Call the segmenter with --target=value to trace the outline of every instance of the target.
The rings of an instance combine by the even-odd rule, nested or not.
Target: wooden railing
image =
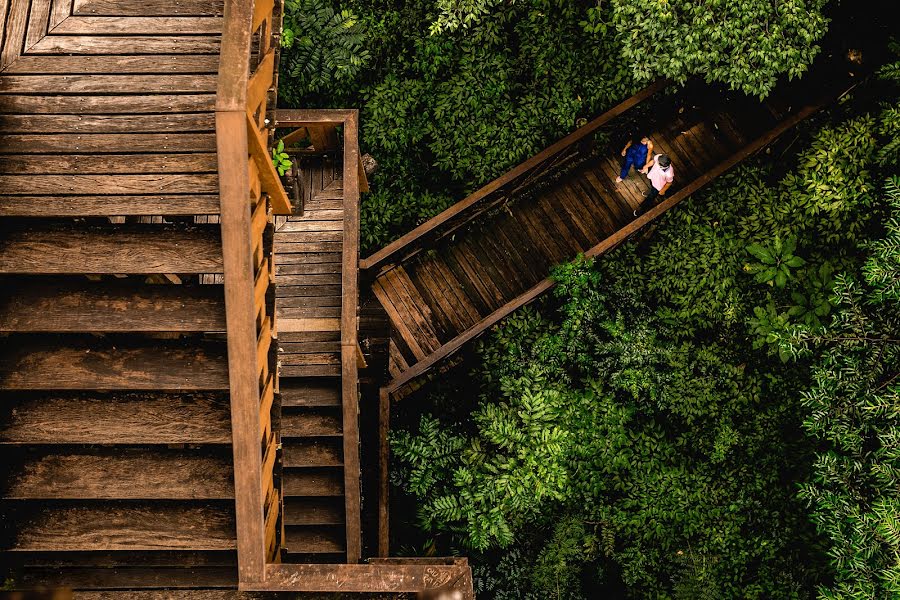
[[[644,89],[596,118],[434,217],[360,262],[360,267],[369,277],[375,277],[418,252],[431,246],[473,220],[481,214],[507,202],[526,190],[532,189],[543,180],[588,151],[587,147],[592,135],[616,117],[662,90],[666,83],[661,80]]]
[[[267,563],[278,559],[282,508],[275,468],[278,445],[272,425],[272,411],[277,385],[272,341],[275,334],[274,294],[269,291],[274,279],[271,220],[274,214],[290,214],[291,208],[269,154],[270,130],[266,128],[269,95],[276,85],[277,46],[273,45],[273,33],[280,29],[280,7],[271,0],[226,0],[216,106],[216,128],[225,295],[235,487],[239,580],[242,586],[263,580]]]
[[[366,187],[364,173],[360,167],[360,156],[358,142],[358,110],[278,110],[275,114],[275,125],[280,129],[292,129],[282,140],[287,148],[294,140],[308,137],[318,149],[334,151],[341,148],[341,140],[337,128],[343,127],[343,214],[340,335],[341,339],[341,369],[344,475],[347,563],[359,562],[361,556],[360,483],[358,414],[359,410],[358,385],[358,284],[359,214],[360,191]]]

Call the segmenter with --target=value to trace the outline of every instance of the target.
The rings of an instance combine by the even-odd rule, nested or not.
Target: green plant
[[[777,235],[771,248],[757,244],[751,244],[747,246],[747,251],[761,262],[745,264],[745,272],[755,274],[755,281],[780,288],[784,288],[792,273],[791,269],[796,269],[806,264],[805,260],[799,256],[794,255],[797,242],[796,236],[788,237],[783,243]]]
[[[284,176],[291,169],[293,164],[288,155],[284,150],[284,144],[282,140],[279,140],[275,147],[272,150],[272,161],[279,175]]]

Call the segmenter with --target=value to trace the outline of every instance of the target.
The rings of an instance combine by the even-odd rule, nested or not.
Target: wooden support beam
[[[379,427],[378,444],[379,468],[378,513],[378,541],[377,550],[379,558],[389,556],[389,506],[390,496],[389,467],[390,393],[386,388],[380,388],[379,393],[379,419],[378,423]]]
[[[259,171],[263,191],[269,194],[275,214],[284,215],[292,215],[292,209],[286,192],[283,187],[279,176],[273,164],[264,140],[257,127],[252,115],[245,113],[245,119],[249,151]]]

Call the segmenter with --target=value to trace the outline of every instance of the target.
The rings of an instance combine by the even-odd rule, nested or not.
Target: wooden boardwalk
[[[390,393],[396,392],[517,308],[533,300],[553,285],[547,277],[552,267],[583,253],[596,256],[614,247],[662,213],[811,114],[847,83],[843,79],[821,86],[790,85],[762,104],[749,98],[722,98],[705,90],[704,94],[680,93],[676,102],[659,96],[662,83],[646,89],[360,263],[373,281],[373,290],[390,317],[393,330],[390,349],[391,373]],[[676,181],[661,205],[637,219],[633,214],[649,187],[648,179],[634,171],[622,184],[614,182],[620,171],[621,151],[628,133],[625,129],[631,111],[651,105],[648,132],[656,151],[670,155],[676,172]],[[605,131],[611,141],[595,145],[591,140],[596,131]]]

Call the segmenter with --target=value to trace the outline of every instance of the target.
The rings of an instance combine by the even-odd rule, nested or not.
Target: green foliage
[[[801,356],[820,354],[813,367],[813,387],[802,396],[809,415],[803,427],[824,445],[815,462],[813,481],[803,486],[801,496],[810,504],[816,525],[831,541],[829,555],[836,572],[835,585],[820,589],[820,599],[844,598],[863,599],[900,597],[900,520],[900,336],[900,297],[896,285],[900,271],[900,230],[896,227],[900,212],[900,191],[895,178],[887,182],[885,193],[894,211],[888,223],[887,237],[868,245],[871,255],[862,269],[862,280],[847,274],[837,277],[833,298],[839,309],[825,332],[797,328],[791,341],[794,351]]]
[[[372,193],[362,196],[363,225],[372,224],[362,245],[365,253],[385,243],[518,164],[574,129],[579,119],[600,112],[636,90],[627,66],[616,59],[620,48],[614,36],[599,36],[585,31],[581,24],[592,1],[518,0],[490,18],[471,23],[463,30],[432,35],[427,31],[435,19],[434,0],[399,3],[382,0],[354,0],[343,10],[328,0],[302,0],[322,3],[338,15],[345,9],[359,16],[357,23],[368,58],[355,75],[350,68],[339,71],[340,77],[314,95],[312,85],[290,74],[297,68],[321,70],[326,59],[309,61],[295,44],[285,48],[280,89],[281,100],[297,106],[357,106],[361,107],[361,149],[375,156],[380,170],[370,183]],[[331,36],[326,21],[308,31],[324,30],[325,43],[312,39],[310,51],[330,55],[344,38],[341,27]],[[355,53],[354,46],[328,60],[343,64],[345,55]],[[288,22],[297,22],[301,17],[288,7]],[[304,31],[304,27],[289,25],[293,31]]]
[[[460,28],[465,29],[477,23],[503,1],[501,0],[437,0],[437,6],[439,13],[438,17],[429,29],[432,35],[444,32],[453,32]]]
[[[293,164],[288,155],[284,150],[284,144],[282,140],[279,140],[276,146],[272,150],[272,160],[274,165],[280,176],[284,176],[291,168]]]
[[[783,175],[757,165],[741,167],[670,213],[643,247],[625,246],[596,264],[581,258],[556,270],[557,290],[542,312],[523,311],[506,320],[478,350],[479,403],[470,427],[439,424],[462,444],[458,461],[434,476],[435,484],[415,492],[426,513],[439,513],[439,500],[459,508],[425,524],[430,532],[451,532],[462,545],[491,548],[482,589],[493,598],[591,598],[585,580],[641,598],[810,598],[825,581],[820,597],[885,598],[897,596],[897,542],[900,538],[898,405],[900,305],[900,212],[883,220],[887,205],[900,209],[900,182],[893,179],[877,194],[886,164],[878,151],[896,132],[895,105],[885,105],[878,114],[860,116],[842,107],[843,122],[819,124],[795,157],[776,157],[795,167]],[[508,484],[511,476],[526,481],[542,480],[545,493],[526,499]],[[499,564],[523,573],[522,561],[530,568],[528,582],[498,575]],[[553,434],[552,453],[542,447],[541,431]],[[400,448],[400,462],[414,462],[413,450]],[[542,464],[529,463],[518,451],[536,454]],[[865,284],[848,274],[864,273]]]
[[[281,39],[282,57],[280,92],[288,102],[296,102],[305,95],[348,85],[358,74],[371,57],[364,46],[365,36],[362,26],[353,11],[348,9],[338,10],[327,0],[285,0],[285,13]]]
[[[826,31],[827,21],[823,11],[828,0],[784,0],[776,3],[769,0],[715,1],[685,0],[680,2],[627,0],[612,0],[612,22],[622,40],[622,55],[638,81],[650,81],[663,76],[682,83],[692,75],[701,75],[709,82],[722,82],[732,89],[762,98],[768,95],[780,75],[785,74],[792,78],[802,75],[819,51],[817,44]]]

